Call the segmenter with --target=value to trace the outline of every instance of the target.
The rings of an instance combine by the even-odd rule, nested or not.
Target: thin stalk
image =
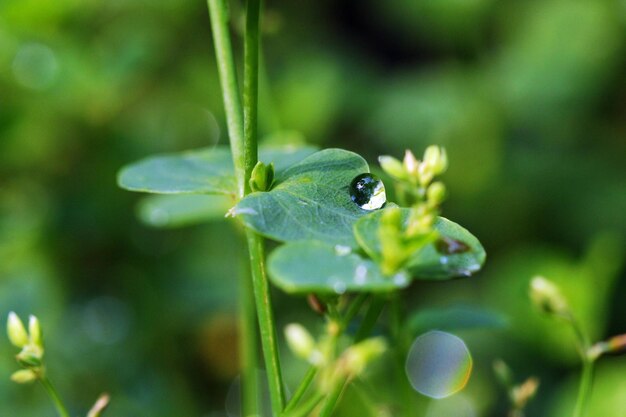
[[[39,378],[41,383],[46,390],[48,394],[53,402],[58,413],[60,417],[68,417],[70,416],[66,408],[56,390],[53,386],[48,378],[44,376],[45,377]]]
[[[369,295],[368,293],[362,293],[358,295],[350,305],[340,323],[340,333],[342,333],[349,325],[352,320],[358,313],[363,304]]]
[[[284,407],[285,401],[284,392],[274,320],[270,295],[270,289],[265,270],[264,250],[262,238],[253,231],[248,229],[246,233],[248,241],[250,256],[250,263],[252,267],[252,274],[254,290],[262,344],[273,413],[275,415],[280,415]]]
[[[253,284],[262,345],[265,362],[273,414],[280,415],[285,404],[284,388],[280,364],[278,347],[269,286],[265,270],[263,238],[248,228],[246,232],[248,243]],[[249,192],[249,183],[250,175],[258,159],[258,140],[257,136],[258,114],[259,31],[260,9],[260,0],[246,0],[246,22],[244,38],[244,91],[243,95],[244,133],[244,193]]]
[[[225,0],[207,0],[209,11],[217,64],[222,91],[224,107],[227,121],[227,125],[234,165],[239,198],[243,197],[246,189],[245,164],[243,114],[229,33],[228,22],[228,6]]]
[[[356,334],[355,338],[354,343],[358,343],[368,337],[371,333],[381,313],[384,308],[386,301],[383,297],[374,297],[371,301],[367,312]]]
[[[306,402],[299,407],[284,414],[284,417],[306,417],[310,416],[312,412],[324,398],[323,394],[318,393],[313,396],[309,398]]]
[[[318,417],[330,417],[332,414],[335,408],[344,389],[347,385],[349,381],[346,379],[338,381],[328,394],[326,400],[323,405]]]
[[[304,376],[300,384],[293,395],[288,402],[286,406],[284,411],[286,413],[294,409],[295,407],[300,401],[308,389],[315,378],[317,374],[318,368],[312,365],[307,371]]]
[[[258,128],[258,96],[259,74],[259,40],[260,0],[247,0],[246,5],[246,22],[244,38],[244,88],[243,92],[244,130],[244,150],[245,192],[249,192],[249,180],[252,171],[258,160],[258,148],[257,144]]]
[[[588,335],[573,315],[569,314],[566,317],[572,326],[577,338],[577,343],[583,367],[578,394],[574,411],[573,417],[581,417],[584,415],[585,407],[591,392],[593,377],[593,372],[594,360],[588,357],[588,352],[591,345]]]
[[[243,415],[247,416],[259,414],[259,403],[258,405],[259,392],[257,370],[259,367],[259,353],[258,348],[259,344],[256,323],[257,320],[256,315],[255,302],[252,282],[249,269],[246,264],[240,274],[239,318],[240,322],[239,349],[241,357],[242,393],[242,399]]]
[[[594,362],[591,360],[587,359],[583,361],[583,365],[582,374],[580,382],[578,395],[575,407],[573,417],[582,417],[584,413],[587,402],[591,392],[592,383],[593,379],[593,368]]]

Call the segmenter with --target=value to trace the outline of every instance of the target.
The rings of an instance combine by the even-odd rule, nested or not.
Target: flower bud
[[[24,369],[14,372],[11,376],[11,380],[17,383],[23,384],[32,382],[36,380],[37,376],[35,372],[29,369]]]
[[[102,394],[97,400],[90,410],[87,415],[87,417],[99,417],[104,410],[105,410],[108,405],[110,401],[110,398],[108,394]]]
[[[25,328],[21,320],[16,313],[10,312],[8,316],[7,325],[7,332],[10,342],[15,346],[21,348],[29,343],[29,338]]]
[[[397,179],[407,179],[407,175],[405,171],[404,165],[397,159],[393,157],[389,156],[379,156],[378,160],[381,167],[386,173],[393,177]]]
[[[569,308],[565,299],[556,285],[550,281],[542,277],[538,276],[533,278],[530,285],[530,297],[534,304],[542,311],[548,314],[560,315],[563,316],[569,314]]]
[[[425,150],[423,164],[428,166],[433,175],[439,175],[443,173],[447,169],[448,163],[447,156],[446,152],[444,148],[432,145]]]
[[[433,182],[428,188],[427,193],[427,197],[429,205],[433,207],[439,206],[444,200],[446,196],[446,189],[445,185],[441,182]]]
[[[415,176],[417,175],[420,163],[419,162],[414,155],[410,150],[406,150],[405,155],[403,161],[404,168],[407,173],[411,176]]]
[[[345,370],[349,376],[356,376],[361,374],[365,370],[366,366],[385,352],[387,345],[383,337],[374,337],[363,341],[348,348],[342,356],[345,362]]]
[[[271,187],[274,177],[274,166],[271,162],[268,166],[259,160],[253,169],[249,183],[252,191],[254,192],[259,191],[267,191]]]
[[[299,324],[294,323],[286,326],[285,331],[285,337],[289,347],[295,355],[308,361],[314,360],[316,350],[315,346],[315,342],[313,338],[305,328]]]
[[[40,348],[43,349],[43,343],[42,334],[39,322],[36,316],[32,315],[29,318],[29,334],[31,343]]]
[[[615,336],[605,341],[599,342],[590,347],[587,352],[587,356],[590,360],[594,361],[601,356],[606,353],[613,354],[620,353],[626,351],[626,334],[620,334],[622,335]]]

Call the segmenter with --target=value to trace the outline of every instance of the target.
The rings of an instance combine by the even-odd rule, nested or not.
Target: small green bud
[[[531,279],[530,290],[530,297],[534,304],[542,311],[548,314],[552,314],[556,315],[565,316],[569,315],[569,308],[565,299],[556,285],[543,277],[538,276]]]
[[[425,150],[423,164],[427,166],[432,171],[433,175],[439,175],[446,171],[448,165],[448,161],[446,152],[444,148],[432,145]]]
[[[434,207],[438,206],[445,200],[446,194],[446,189],[445,185],[441,182],[434,182],[428,187],[427,192],[427,198],[430,206]]]
[[[252,191],[254,192],[261,191],[267,191],[271,187],[274,177],[274,173],[275,171],[273,162],[267,165],[260,161],[259,160],[253,169],[249,183]]]
[[[43,349],[43,341],[42,334],[39,322],[36,316],[30,314],[29,321],[29,334],[31,343],[40,348]]]
[[[386,351],[387,345],[383,337],[374,337],[363,341],[348,348],[342,356],[345,364],[345,369],[349,376],[358,376],[363,372],[368,364],[382,355]]]
[[[386,173],[395,178],[402,180],[407,179],[407,175],[403,164],[397,159],[393,157],[389,156],[379,156],[378,160],[381,167]]]
[[[511,389],[513,386],[513,377],[512,372],[508,365],[501,359],[498,359],[493,362],[493,369],[496,376],[502,385],[508,389]]]
[[[17,383],[22,384],[29,383],[35,381],[37,378],[37,374],[33,371],[29,369],[23,369],[15,372],[11,375],[11,380]]]
[[[319,357],[318,357],[314,339],[308,331],[304,327],[299,324],[294,323],[286,326],[285,329],[285,337],[289,347],[295,355],[314,364],[319,361]]]
[[[22,348],[29,343],[29,338],[25,328],[21,320],[18,315],[14,312],[10,312],[8,316],[7,325],[7,333],[10,341],[13,345],[17,347]]]

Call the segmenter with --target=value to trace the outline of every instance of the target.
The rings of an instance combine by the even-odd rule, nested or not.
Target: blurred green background
[[[457,331],[473,351],[475,370],[466,391],[442,402],[421,399],[416,414],[431,417],[502,416],[507,404],[490,368],[494,358],[505,358],[521,380],[532,374],[543,381],[528,414],[559,417],[570,415],[578,370],[571,332],[540,316],[528,303],[527,284],[533,274],[542,274],[560,284],[594,340],[626,331],[626,273],[624,267],[626,228],[626,2],[619,0],[344,0],[267,1],[264,19],[264,67],[261,96],[261,133],[303,138],[322,147],[340,147],[359,152],[374,165],[378,154],[401,156],[406,147],[419,154],[429,143],[446,146],[452,166],[444,178],[451,192],[443,214],[472,230],[488,250],[485,270],[470,279],[443,283],[417,283],[407,292],[412,309],[466,305],[489,307],[508,319],[505,328]],[[244,249],[231,224],[223,222],[171,230],[154,229],[139,222],[135,209],[142,196],[117,189],[114,176],[122,165],[151,154],[227,143],[205,2],[186,0],[1,0],[0,5],[0,313],[3,323],[9,310],[39,315],[47,335],[49,372],[77,416],[84,413],[102,390],[113,394],[110,416],[233,416],[226,413],[225,397],[236,374],[236,282]],[[10,382],[15,353],[5,337],[0,337],[0,416],[54,416],[54,412],[39,386],[19,386]],[[622,417],[626,402],[626,360],[622,357],[601,360],[590,416]],[[318,331],[322,322],[300,298],[289,298],[276,291],[276,310],[280,327],[295,319]],[[292,389],[304,367],[285,349],[283,357]],[[349,392],[338,415],[367,415],[358,409],[364,401]],[[393,396],[392,388],[371,377],[372,400],[380,403]],[[232,2],[233,35],[240,46],[241,3]]]

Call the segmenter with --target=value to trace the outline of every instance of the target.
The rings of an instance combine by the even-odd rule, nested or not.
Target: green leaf
[[[505,316],[493,310],[484,308],[477,306],[466,306],[460,305],[452,307],[423,309],[412,314],[408,320],[408,330],[413,335],[419,334],[431,329],[435,329],[447,331],[452,331],[466,329],[489,328],[501,328],[506,326],[508,322]]]
[[[384,276],[377,264],[352,252],[350,248],[345,246],[334,246],[330,244],[313,240],[287,243],[271,253],[268,259],[268,271],[270,279],[275,285],[289,293],[296,293],[341,294],[345,292],[387,292],[408,286],[410,280],[407,274],[402,272],[392,276]]]
[[[162,194],[220,194],[233,195],[236,189],[236,185],[231,154],[228,147],[217,147],[151,157],[141,160],[122,169],[118,175],[118,185],[128,190]],[[286,146],[284,147],[266,147],[260,149],[260,160],[266,163],[274,162],[277,171],[283,170],[316,151],[313,147],[302,147]]]
[[[481,268],[485,260],[486,254],[478,239],[461,226],[440,216],[436,221],[434,226],[441,236],[463,243],[468,246],[469,250],[460,253],[448,254],[439,252],[434,244],[430,244],[415,253],[405,266],[413,278],[439,280],[448,279],[453,277],[470,276]],[[378,233],[382,211],[376,211],[362,218],[355,225],[354,230],[355,236],[359,244],[367,254],[375,260],[381,260],[381,248]],[[405,223],[409,220],[410,209],[402,208],[402,218]]]
[[[211,220],[223,219],[227,211],[232,207],[234,203],[232,198],[228,196],[216,195],[206,195],[185,194],[181,195],[153,195],[145,197],[141,200],[137,208],[139,218],[146,224],[150,226],[164,228],[173,228],[207,222]]]
[[[369,212],[358,207],[351,199],[349,192],[349,186],[353,178],[359,174],[370,171],[365,160],[355,153],[339,149],[326,149],[313,154],[286,170],[277,174],[275,185],[269,192],[252,193],[240,201],[233,211],[245,224],[264,236],[280,241],[319,240],[334,244],[356,246],[352,230],[353,225],[356,220]]]

